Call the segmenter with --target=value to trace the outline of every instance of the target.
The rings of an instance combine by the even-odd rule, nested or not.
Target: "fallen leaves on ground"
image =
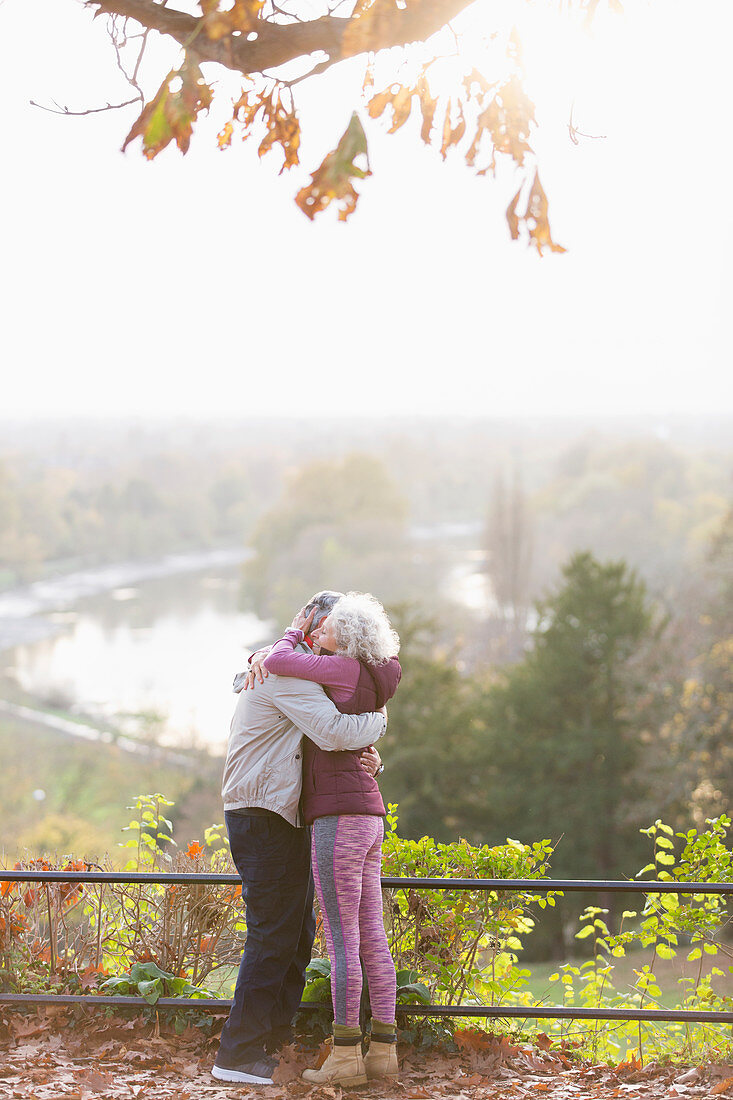
[[[316,1055],[292,1045],[282,1051],[274,1085],[266,1090],[268,1100],[530,1100],[673,1100],[678,1097],[733,1096],[733,1066],[728,1064],[686,1068],[629,1060],[616,1067],[594,1065],[579,1060],[570,1050],[555,1046],[542,1034],[532,1044],[474,1029],[456,1031],[457,1053],[422,1052],[400,1047],[400,1080],[375,1082],[343,1092],[338,1086],[314,1087],[302,1081],[302,1070],[315,1062]],[[81,1019],[72,1012],[39,1009],[32,1015],[22,1016],[6,1009],[0,1015],[0,1098],[26,1100],[226,1100],[235,1097],[251,1100],[264,1095],[260,1086],[218,1084],[209,1074],[219,1042],[189,1025],[180,1036],[159,1023],[88,1013]]]

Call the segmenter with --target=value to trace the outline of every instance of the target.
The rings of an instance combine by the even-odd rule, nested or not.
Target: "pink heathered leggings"
[[[342,815],[317,818],[312,830],[312,861],[316,892],[323,918],[326,941],[330,960],[334,1022],[358,1028],[362,980],[361,958],[366,973],[373,1017],[386,1023],[395,1020],[396,977],[384,927],[380,881],[381,867],[381,848],[384,829],[382,817],[363,815]]]

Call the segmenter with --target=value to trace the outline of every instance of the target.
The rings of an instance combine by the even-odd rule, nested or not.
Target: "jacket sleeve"
[[[381,712],[371,712],[360,715],[341,714],[319,686],[311,682],[288,677],[279,677],[273,693],[273,702],[293,723],[319,747],[327,751],[337,751],[362,748],[374,743],[386,732],[387,718]]]
[[[316,655],[299,651],[294,648],[303,638],[302,631],[290,629],[273,647],[263,663],[266,669],[279,675],[310,680],[328,687],[349,691],[353,691],[358,683],[360,668],[358,662],[352,658],[341,656]]]

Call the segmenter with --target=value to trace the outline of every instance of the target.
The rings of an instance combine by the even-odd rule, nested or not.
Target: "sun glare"
[[[545,110],[566,109],[592,83],[599,64],[605,69],[604,51],[613,53],[616,27],[623,22],[623,16],[610,9],[598,7],[592,23],[579,5],[561,5],[538,0],[478,0],[424,44],[414,46],[406,60],[396,51],[389,51],[400,64],[399,71],[393,71],[394,79],[403,79],[427,65],[426,76],[434,95],[448,95],[464,75],[475,69],[491,83],[501,83],[520,69],[527,94]]]

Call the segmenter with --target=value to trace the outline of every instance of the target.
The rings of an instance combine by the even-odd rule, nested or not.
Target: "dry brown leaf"
[[[373,118],[379,117],[384,111],[389,103],[393,101],[394,94],[391,88],[387,88],[381,92],[374,95],[370,100],[367,106],[368,114]]]
[[[299,164],[300,129],[299,122],[292,103],[288,107],[283,103],[281,86],[276,84],[269,93],[252,85],[245,87],[233,107],[233,118],[225,124],[217,137],[220,150],[230,146],[235,121],[242,126],[242,140],[246,141],[253,133],[256,125],[264,125],[265,131],[258,148],[260,158],[279,144],[284,157],[280,173]]]
[[[295,201],[311,220],[334,200],[339,207],[339,220],[345,221],[355,209],[359,196],[351,180],[365,178],[371,174],[368,164],[366,136],[358,116],[355,112],[337,147],[324,160],[312,175],[311,181],[298,192]],[[366,160],[366,168],[359,166],[355,162],[360,156]]]
[[[423,120],[421,131],[421,138],[426,144],[430,144],[430,138],[435,114],[438,103],[438,99],[431,96],[427,81],[423,75],[419,80],[417,86],[417,92],[419,97]]]
[[[617,1066],[615,1071],[618,1076],[623,1076],[627,1074],[635,1072],[642,1068],[642,1062],[634,1054],[626,1061],[622,1062]],[[536,174],[535,178],[535,182],[538,183],[538,178]]]
[[[540,182],[536,171],[525,212],[522,216],[517,213],[517,206],[522,190],[521,186],[507,208],[506,215],[512,239],[517,239],[520,234],[520,226],[523,222],[529,237],[529,242],[537,247],[539,254],[542,255],[542,249],[548,247],[554,252],[564,252],[565,248],[552,240],[548,216],[548,201]],[[633,1072],[642,1065],[633,1057],[629,1062],[620,1064],[616,1072],[620,1075]]]
[[[392,108],[393,115],[392,124],[388,132],[393,133],[403,126],[411,114],[412,97],[416,92],[415,88],[404,85],[392,85],[370,99],[367,107],[370,117],[376,118],[382,115],[388,106]]]
[[[111,1094],[117,1082],[114,1076],[102,1073],[92,1068],[90,1068],[78,1077],[77,1082],[78,1086],[83,1090],[90,1090],[94,1093],[104,1095]]]
[[[294,1045],[290,1044],[281,1048],[278,1057],[278,1065],[273,1075],[273,1079],[277,1085],[285,1085],[301,1077],[304,1069],[308,1067],[317,1068],[310,1057],[296,1051]],[[330,1048],[323,1043],[319,1055],[324,1062]]]
[[[233,132],[233,123],[230,119],[224,126],[217,136],[217,139],[219,150],[230,146]]]
[[[733,1088],[733,1077],[727,1077],[710,1089],[710,1095],[719,1095],[728,1091]]]
[[[522,1051],[521,1058],[521,1063],[534,1072],[545,1072],[550,1068],[544,1060],[531,1050]]]
[[[394,97],[392,101],[393,119],[392,125],[388,132],[393,133],[403,126],[409,117],[411,110],[413,90],[412,88],[401,86],[398,92]]]
[[[456,104],[457,122],[454,128],[452,122],[451,101],[448,99],[444,121],[442,146],[440,151],[442,159],[446,159],[447,152],[450,147],[458,144],[464,135],[466,128],[466,122],[463,113],[462,105],[460,103]]]
[[[181,152],[185,154],[189,147],[194,122],[200,112],[209,108],[213,95],[212,89],[205,81],[198,65],[187,54],[180,70],[171,71],[161,85],[154,98],[146,104],[124,141],[122,151],[137,137],[142,137],[143,153],[147,159],[153,159],[174,139]]]

